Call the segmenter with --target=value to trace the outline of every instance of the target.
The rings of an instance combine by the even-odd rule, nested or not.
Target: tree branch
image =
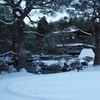
[[[15,7],[19,6],[21,4],[22,0],[19,0],[17,4],[15,4]]]
[[[40,33],[33,31],[24,31],[25,34],[36,34],[41,36],[47,38],[46,36]]]
[[[8,25],[12,25],[18,20],[15,19],[14,21],[10,22],[6,22],[0,19],[0,23],[3,24]]]
[[[24,33],[28,35],[29,34],[36,34],[41,36],[45,38],[47,43],[49,44],[48,40],[46,36],[40,33],[33,31],[24,31]]]
[[[33,21],[27,14],[27,16],[31,23],[32,24],[39,23],[37,21]]]

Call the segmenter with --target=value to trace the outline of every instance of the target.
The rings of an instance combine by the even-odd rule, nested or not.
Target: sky
[[[50,16],[36,13],[31,15],[31,17],[30,17],[32,21],[38,21],[41,17],[45,16],[47,21],[49,22],[53,22],[59,20],[59,19],[64,17],[69,15],[64,11],[62,12],[56,12],[56,15],[54,16]],[[28,23],[30,22],[28,18],[26,17],[24,20],[26,24],[30,24]]]
[[[45,13],[45,15],[41,13],[33,13],[35,12],[35,10],[32,10],[29,15],[30,15],[31,20],[36,21],[38,21],[41,17],[45,16],[48,22],[51,22],[56,21],[63,17],[67,16],[68,18],[68,14],[66,13],[66,9],[65,8],[61,11],[63,12],[55,12],[55,16],[51,15],[50,17],[50,15],[46,15]],[[29,19],[26,17],[24,20],[26,24],[29,24]],[[21,4],[23,7],[24,9],[25,5],[25,2],[21,2],[23,3]],[[36,12],[38,11],[36,9],[36,11]]]

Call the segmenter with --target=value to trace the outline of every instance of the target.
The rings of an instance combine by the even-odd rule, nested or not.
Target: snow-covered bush
[[[64,64],[61,70],[63,71],[61,72],[69,71],[69,67],[66,62],[65,64],[64,62]]]
[[[35,71],[36,74],[41,74],[41,66],[37,65]]]
[[[9,68],[7,62],[1,58],[0,59],[0,74],[2,70],[3,71],[9,71]]]
[[[83,57],[85,58],[81,58],[87,63],[90,63],[88,62],[93,61],[93,57],[87,56]]]
[[[8,65],[7,64],[4,60],[0,59],[0,67],[4,67]]]
[[[53,65],[49,65],[48,68],[50,70],[53,72],[59,72],[61,70],[61,66],[58,64],[51,64]]]
[[[70,66],[73,70],[76,69],[77,69],[78,73],[80,69],[81,71],[83,68],[83,67],[79,60],[76,60],[74,61],[71,63],[70,62]]]
[[[16,72],[17,71],[14,67],[14,65],[10,65],[9,67],[8,65],[9,71],[10,72]]]

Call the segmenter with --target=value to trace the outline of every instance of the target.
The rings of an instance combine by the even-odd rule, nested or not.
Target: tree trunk
[[[12,49],[15,53],[16,52],[16,48],[15,43],[16,43],[14,38],[13,37],[12,44]]]
[[[94,65],[93,63],[94,66],[99,65],[100,65],[100,32],[99,25],[96,25],[95,28],[95,52]]]
[[[18,62],[17,71],[20,71],[21,68],[25,68],[26,59],[25,58],[24,45],[24,31],[23,30],[24,26],[24,22],[20,20],[18,22]]]
[[[32,6],[28,7],[26,7],[26,10],[25,8],[23,13],[22,10],[18,8],[14,9],[13,12],[13,13],[16,19],[17,17],[18,21],[17,25],[18,23],[18,62],[17,71],[20,71],[21,68],[25,68],[25,62],[26,62],[24,50],[24,30],[23,30],[25,25],[24,20],[24,18],[28,15],[32,8]],[[17,15],[17,12],[19,12],[20,16]]]

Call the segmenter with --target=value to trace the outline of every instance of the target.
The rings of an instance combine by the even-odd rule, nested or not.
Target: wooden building
[[[93,49],[96,48],[92,45],[81,43],[69,43],[65,44],[57,44],[56,47],[59,48],[66,48],[66,53],[69,55],[74,55],[72,56],[76,55],[79,55],[82,49],[85,48],[89,48]]]
[[[74,26],[67,28],[61,31],[58,31],[58,32],[59,33],[63,35],[64,39],[65,42],[62,44],[56,44],[56,47],[59,48],[66,48],[67,55],[68,54],[75,55],[80,54],[81,50],[84,48],[93,48],[91,49],[95,48],[93,45],[94,42],[92,41],[94,41],[93,36],[92,34],[79,29]],[[53,33],[57,33],[57,32],[55,32]]]
[[[66,36],[65,37],[65,41],[68,43],[75,43],[80,42],[84,43],[87,41],[85,40],[89,41],[87,39],[91,38],[93,35],[90,33],[84,31],[80,29],[75,27],[76,26],[71,26],[73,27],[69,27],[63,30],[62,30],[61,34],[65,34]]]

